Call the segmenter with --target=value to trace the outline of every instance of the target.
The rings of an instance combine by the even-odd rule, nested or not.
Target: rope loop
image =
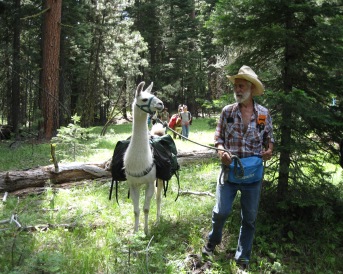
[[[232,160],[233,158],[234,164],[234,171],[235,177],[240,178],[244,177],[244,168],[242,163],[238,156],[231,154],[231,152],[225,149],[222,149],[211,146],[205,145],[189,139],[189,138],[183,136],[171,128],[169,127],[167,122],[162,122],[158,117],[156,120],[157,122],[162,124],[163,126],[164,127],[183,138],[191,142],[204,147],[217,151],[221,150],[222,151],[227,152],[230,156]],[[222,165],[222,171],[230,167]],[[240,169],[238,171],[238,167],[239,165]]]
[[[240,159],[235,155],[234,156],[233,160],[234,162],[234,174],[236,178],[243,178],[244,176],[244,168],[242,163]],[[238,164],[240,168],[238,171]]]

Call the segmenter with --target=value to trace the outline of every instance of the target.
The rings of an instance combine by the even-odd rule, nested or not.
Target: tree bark
[[[44,16],[43,31],[42,60],[42,111],[44,119],[44,135],[46,139],[50,140],[56,133],[59,126],[59,66],[60,44],[61,20],[61,14],[62,0],[45,0],[46,4],[44,8],[47,9]]]
[[[23,170],[0,172],[0,192],[12,192],[24,189],[45,187],[47,184],[58,185],[65,183],[71,183],[76,181],[106,178],[111,178],[110,165],[111,159],[102,163],[72,163],[59,165],[57,172],[54,165],[45,166],[27,170]],[[182,166],[201,160],[216,157],[214,150],[206,150],[198,152],[183,152],[178,155],[178,163]]]

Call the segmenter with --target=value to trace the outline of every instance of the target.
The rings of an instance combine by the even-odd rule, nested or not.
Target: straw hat
[[[227,76],[229,80],[233,83],[234,83],[236,78],[243,79],[244,79],[250,82],[255,85],[255,88],[252,94],[252,96],[256,96],[261,95],[264,93],[264,87],[261,81],[259,80],[257,75],[256,74],[249,66],[243,65],[239,70],[238,74],[233,76]]]

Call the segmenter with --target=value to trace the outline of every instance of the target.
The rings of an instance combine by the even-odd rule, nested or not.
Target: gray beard
[[[248,99],[250,95],[249,92],[244,92],[246,93],[243,93],[241,97],[237,97],[236,93],[234,93],[234,97],[236,102],[238,103],[242,103]]]

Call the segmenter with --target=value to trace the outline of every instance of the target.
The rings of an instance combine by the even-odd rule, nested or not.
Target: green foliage
[[[40,195],[31,195],[19,198],[10,193],[7,202],[0,202],[0,221],[9,219],[15,212],[23,229],[18,229],[14,223],[0,223],[0,268],[2,273],[74,273],[76,268],[79,273],[123,273],[123,269],[130,273],[190,273],[195,270],[194,255],[199,253],[211,228],[211,213],[216,198],[209,196],[180,195],[178,200],[174,202],[178,189],[176,179],[172,178],[168,190],[167,197],[163,199],[161,223],[155,227],[156,204],[151,202],[150,222],[151,232],[146,238],[142,232],[132,236],[134,217],[131,201],[127,199],[127,185],[123,182],[119,187],[119,206],[113,201],[108,201],[110,178],[97,181],[84,181],[69,188],[63,188],[47,184],[45,192]],[[323,179],[322,183],[302,182],[291,184],[290,195],[281,201],[276,196],[277,185],[269,182],[273,175],[271,167],[267,167],[266,181],[263,186],[257,224],[251,264],[249,273],[338,273],[342,268],[343,202],[342,176],[332,183]],[[180,175],[181,190],[195,191],[214,194],[219,170],[218,158],[202,160],[181,166]],[[240,225],[240,206],[238,198],[223,232],[223,242],[218,246],[212,266],[208,273],[236,273],[237,269],[234,261],[227,258],[235,249]],[[111,156],[116,140],[126,139],[131,133],[131,124],[111,126],[106,137],[90,138],[85,140],[92,149],[92,159],[101,153],[103,161]],[[191,138],[205,144],[213,141],[213,130],[208,124],[211,119],[195,119],[190,132]],[[175,143],[179,150],[199,150],[200,146],[176,139]],[[100,136],[101,127],[88,128],[88,135]],[[38,148],[34,147],[34,153],[38,159]],[[326,164],[323,171],[327,172],[331,169]],[[302,172],[312,175],[310,168]],[[26,149],[23,143],[17,150]],[[45,151],[50,151],[46,144]]]
[[[10,170],[21,169],[25,169],[38,166],[44,166],[50,164],[49,160],[51,156],[50,155],[50,148],[49,144],[44,143],[40,144],[36,144],[29,142],[15,142],[17,143],[9,142],[0,142],[0,172]]]
[[[304,271],[307,273],[320,271],[315,257],[322,257],[323,265],[326,265],[330,273],[334,273],[336,269],[342,267],[341,256],[336,257],[332,253],[333,250],[340,250],[342,245],[342,211],[343,207],[342,192],[342,181],[339,185],[329,184],[322,184],[314,186],[307,184],[300,184],[292,187],[290,196],[280,203],[276,198],[274,186],[265,186],[262,196],[260,208],[260,215],[256,234],[257,236],[255,241],[260,248],[258,252],[262,255],[270,252],[274,252],[277,261],[281,261],[290,257],[296,258],[288,271],[292,273],[298,272],[304,266]],[[312,258],[308,260],[306,268],[302,262],[308,259],[308,255]],[[282,252],[276,251],[281,247]],[[278,226],[281,222],[284,226]]]
[[[208,122],[209,127],[215,129],[218,122],[216,119],[209,119]]]
[[[52,142],[58,143],[57,150],[57,154],[67,161],[69,160],[75,161],[77,155],[81,155],[89,153],[89,146],[85,142],[88,138],[88,129],[80,127],[80,121],[81,117],[76,114],[72,118],[72,122],[66,127],[61,127],[58,131],[57,136],[52,138]]]
[[[168,2],[167,1],[145,1],[135,2],[134,6],[128,8],[128,15],[136,20],[134,26],[141,34],[147,43],[150,50],[148,58],[150,65],[145,71],[145,77],[151,79],[155,84],[157,95],[165,101],[168,105],[169,109],[176,109],[179,103],[185,103],[193,113],[197,113],[201,106],[196,103],[195,99],[204,99],[211,100],[211,95],[208,91],[207,78],[209,58],[213,58],[213,53],[216,49],[211,44],[211,34],[206,32],[203,27],[205,19],[209,16],[211,8],[206,1],[198,1],[194,2],[189,0]]]
[[[223,0],[218,3],[208,25],[215,34],[218,43],[230,48],[230,56],[235,61],[227,67],[230,73],[235,73],[244,64],[251,66],[265,85],[267,89],[265,98],[255,98],[269,108],[272,115],[276,140],[275,150],[280,153],[279,164],[274,166],[279,186],[278,193],[281,200],[287,195],[288,184],[309,181],[309,177],[313,183],[320,183],[327,175],[320,167],[324,162],[337,163],[338,157],[337,143],[343,136],[342,114],[335,108],[330,107],[332,97],[342,97],[342,83],[340,73],[342,67],[343,51],[341,44],[343,36],[342,22],[343,18],[342,10],[337,7],[336,1],[313,1],[303,0],[277,1],[262,0],[236,1]]]
[[[57,155],[59,156],[58,161],[74,161],[74,156],[76,161],[88,162],[105,161],[111,158],[113,153],[114,147],[118,140],[126,140],[132,133],[132,127],[131,123],[109,126],[108,130],[105,136],[100,136],[102,127],[83,128],[77,123],[72,123],[67,127],[62,128],[67,136],[56,137],[54,140],[59,140],[56,150]],[[44,143],[18,142],[14,145],[10,146],[12,142],[0,142],[0,153],[3,157],[0,157],[0,171],[4,171],[18,169],[25,169],[40,166],[50,165],[50,144]],[[190,138],[204,144],[213,145],[213,128],[209,127],[208,123],[208,119],[194,118],[190,131]],[[185,150],[196,150],[200,147],[194,143],[183,142],[179,139],[175,140],[178,149]],[[74,146],[76,149],[74,154],[73,150]],[[80,148],[79,153],[77,148]],[[77,131],[71,130],[72,128]]]
[[[77,102],[76,108],[71,111],[78,112],[81,116],[82,126],[89,126],[94,125],[96,121],[106,121],[106,113],[115,104],[119,108],[126,104],[126,100],[131,96],[126,92],[131,92],[132,85],[135,85],[134,77],[141,74],[140,68],[148,66],[146,59],[142,57],[147,50],[147,46],[139,32],[132,28],[133,20],[127,15],[126,8],[133,4],[129,1],[122,0],[111,3],[101,0],[94,3],[88,1],[80,3],[79,1],[70,0],[62,2],[67,16],[63,16],[64,24],[78,27],[64,29],[68,38],[63,41],[66,47],[65,73],[73,80],[71,94]]]
[[[0,266],[3,273],[33,273],[38,272],[61,273],[70,273],[77,269],[81,273],[122,273],[123,268],[131,273],[187,273],[195,270],[192,261],[194,254],[199,254],[211,227],[211,213],[215,201],[214,197],[206,196],[181,195],[176,203],[177,185],[176,180],[172,178],[166,198],[163,198],[163,206],[161,223],[155,227],[156,206],[153,200],[150,215],[151,234],[145,237],[142,232],[132,235],[134,217],[131,201],[127,200],[127,184],[119,184],[119,206],[108,199],[110,180],[99,182],[85,182],[68,189],[60,189],[55,186],[47,187],[45,192],[39,196],[33,195],[18,199],[10,194],[6,203],[0,203],[1,212],[0,220],[7,219],[12,213],[16,212],[23,229],[17,229],[14,223],[0,224],[0,244],[4,247],[0,252]],[[328,185],[315,188],[305,185],[294,188],[294,198],[279,206],[275,194],[275,185],[265,185],[262,192],[252,259],[249,273],[273,272],[278,273],[337,273],[342,267],[342,219],[343,206],[341,186]],[[181,189],[215,194],[216,180],[219,170],[218,160],[214,159],[183,166],[180,172]],[[232,253],[236,246],[240,222],[240,208],[239,199],[234,202],[233,212],[223,232],[223,243],[218,247],[210,273],[227,273],[229,268],[232,274],[237,272],[235,263],[227,258],[228,253]]]

